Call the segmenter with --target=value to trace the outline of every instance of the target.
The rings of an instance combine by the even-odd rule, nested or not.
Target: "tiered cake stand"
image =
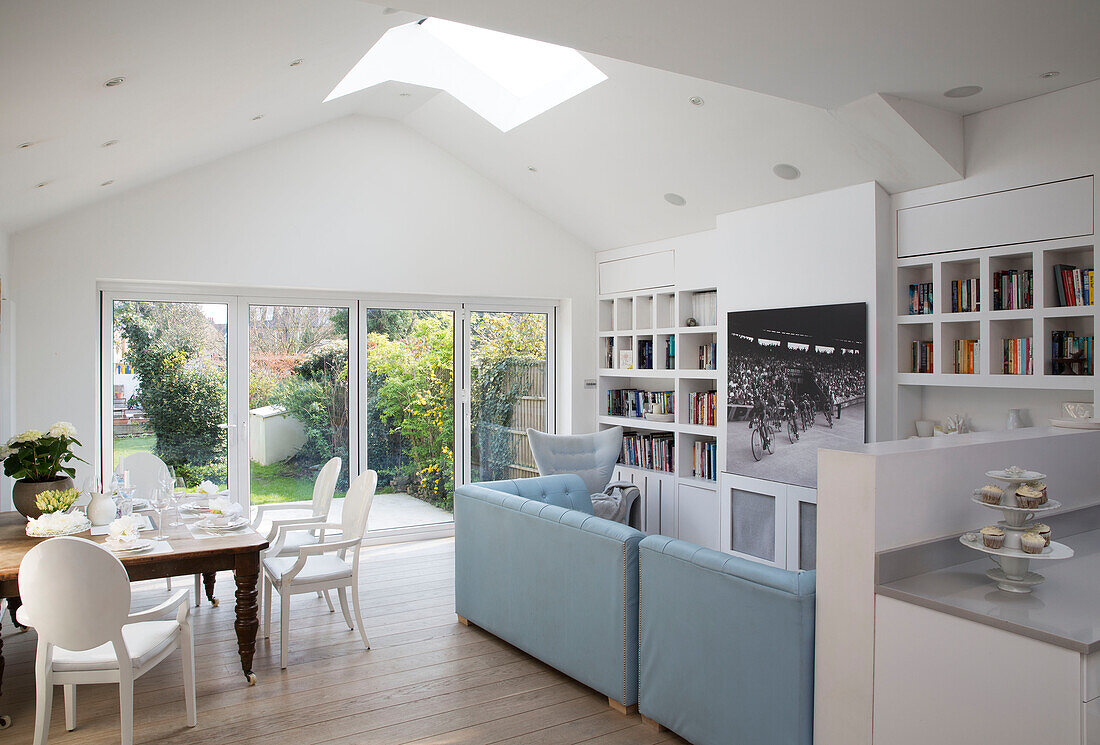
[[[962,544],[972,549],[986,553],[1000,566],[986,571],[986,575],[996,582],[998,589],[1015,593],[1030,593],[1033,587],[1045,580],[1044,576],[1029,570],[1030,560],[1050,560],[1067,559],[1074,555],[1073,550],[1066,545],[1052,541],[1038,554],[1025,553],[1021,547],[1021,535],[1031,526],[1031,522],[1039,514],[1053,511],[1062,506],[1057,500],[1049,500],[1041,506],[1033,508],[1021,508],[1005,504],[993,505],[984,502],[977,495],[971,500],[984,507],[1001,511],[1004,519],[997,523],[1005,532],[1005,542],[1001,548],[989,548],[984,545],[980,536],[974,541],[967,541],[965,535],[959,538]],[[1021,483],[1046,479],[1044,474],[1028,471],[1021,474],[1008,474],[1003,471],[989,471],[986,476],[1006,483],[1004,502],[1014,501],[1016,490]]]

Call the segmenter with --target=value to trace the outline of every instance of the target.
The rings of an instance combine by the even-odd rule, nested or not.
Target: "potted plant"
[[[13,487],[13,506],[26,517],[39,517],[42,513],[36,503],[39,492],[74,489],[75,468],[66,464],[75,460],[87,463],[72,452],[73,445],[82,445],[76,438],[76,428],[70,423],[61,421],[56,423],[45,433],[35,430],[28,430],[11,438],[6,445],[0,449],[0,457],[4,464],[4,474],[17,480]]]

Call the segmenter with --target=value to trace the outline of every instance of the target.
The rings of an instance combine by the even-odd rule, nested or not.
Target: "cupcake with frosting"
[[[983,503],[993,505],[1000,505],[1004,496],[1004,491],[1001,487],[994,485],[985,485],[976,491],[976,496],[980,497]]]
[[[983,543],[987,548],[998,549],[1002,547],[1005,541],[1005,531],[1001,528],[997,526],[985,526],[980,531]]]
[[[1026,531],[1021,536],[1021,548],[1025,553],[1032,554],[1040,554],[1047,545],[1043,537],[1039,533],[1032,531]]]
[[[1017,506],[1021,508],[1033,509],[1039,507],[1042,503],[1045,497],[1044,492],[1026,484],[1024,484],[1017,488],[1015,494]]]
[[[1028,481],[1024,485],[1036,490],[1041,494],[1040,504],[1044,504],[1048,501],[1047,492],[1047,487],[1045,483],[1041,481]]]
[[[1043,523],[1035,523],[1029,530],[1038,534],[1043,537],[1046,545],[1050,545],[1051,535],[1051,530],[1049,526]]]

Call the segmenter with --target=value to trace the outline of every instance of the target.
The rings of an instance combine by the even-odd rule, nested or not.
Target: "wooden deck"
[[[203,742],[255,745],[365,744],[376,745],[520,745],[652,745],[684,742],[668,732],[658,733],[635,715],[626,717],[609,709],[607,699],[479,629],[458,624],[453,605],[453,539],[369,548],[364,553],[362,588],[363,613],[373,650],[364,651],[357,635],[315,595],[293,596],[289,669],[279,671],[277,607],[270,641],[258,640],[254,669],[260,680],[254,688],[245,686],[232,630],[233,582],[228,572],[218,575],[219,606],[194,609],[198,690],[198,728],[185,728],[178,653],[135,684],[135,743],[182,745]],[[8,619],[4,622],[4,650],[7,661],[0,712],[14,716],[13,727],[0,733],[0,741],[22,745],[32,742],[34,632],[14,633]],[[50,742],[59,745],[116,744],[119,740],[117,686],[79,686],[76,731],[65,732],[61,691],[56,691]],[[135,584],[135,609],[150,607],[167,597],[163,580]],[[190,578],[180,578],[175,587],[190,587]]]

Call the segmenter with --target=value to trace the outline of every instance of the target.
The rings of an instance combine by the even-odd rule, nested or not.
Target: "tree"
[[[224,431],[218,426],[226,421],[225,337],[195,303],[128,302],[115,305],[115,327],[125,344],[124,359],[138,378],[139,386],[130,403],[143,409],[156,440],[154,452],[192,487],[204,479],[224,482],[226,477],[226,445]]]

